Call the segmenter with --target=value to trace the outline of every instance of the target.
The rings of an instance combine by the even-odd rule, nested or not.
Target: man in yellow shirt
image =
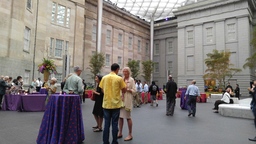
[[[120,93],[121,90],[123,94],[124,93],[125,93],[127,89],[124,81],[121,77],[117,75],[119,71],[120,67],[118,64],[115,63],[111,65],[111,72],[107,75],[103,77],[101,81],[99,87],[103,89],[102,90],[104,94],[103,103],[102,105],[104,113],[104,124],[103,139],[103,143],[106,144],[110,144],[109,141],[109,135],[110,123],[112,120],[112,135],[113,139],[112,144],[118,144],[117,140],[118,128],[118,123],[120,111],[120,109],[122,105],[122,99]]]

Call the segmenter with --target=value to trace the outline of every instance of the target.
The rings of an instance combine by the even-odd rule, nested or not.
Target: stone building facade
[[[0,25],[1,34],[0,45],[0,75],[8,75],[14,77],[19,75],[23,76],[24,82],[27,86],[33,78],[44,77],[37,70],[37,65],[45,58],[53,59],[58,67],[57,69],[58,73],[55,75],[60,83],[67,73],[72,72],[72,67],[79,65],[84,70],[82,76],[88,82],[92,82],[88,68],[90,57],[96,49],[96,35],[97,5],[96,1],[90,0],[18,0],[3,0],[0,4],[0,16],[1,20]],[[107,74],[110,70],[109,65],[115,62],[124,67],[128,61],[133,59],[142,61],[148,59],[150,51],[149,42],[150,35],[149,28],[149,24],[109,4],[104,2],[102,37],[102,52],[107,56],[106,65],[103,70],[102,74]],[[65,54],[70,59],[67,65],[63,63]],[[67,72],[63,71],[65,66]]]
[[[236,67],[242,69],[242,71],[229,80],[234,88],[236,83],[240,84],[241,92],[244,96],[248,94],[247,89],[249,86],[251,80],[255,79],[255,70],[243,69],[243,66],[247,57],[251,56],[252,48],[250,45],[250,41],[252,37],[253,27],[255,27],[256,9],[256,4],[254,0],[229,0],[225,1],[221,0],[202,0],[202,1],[181,7],[174,13],[177,18],[177,27],[175,28],[178,32],[177,37],[177,55],[178,57],[173,68],[177,70],[177,75],[173,74],[177,79],[179,87],[189,85],[191,80],[193,79],[197,80],[197,84],[202,92],[204,88],[204,79],[201,77],[204,75],[206,68],[204,61],[206,54],[212,52],[213,49],[222,50],[229,50],[231,53],[231,62]],[[159,79],[163,81],[159,83],[165,83],[166,80],[163,80],[162,77],[156,77],[153,79]],[[166,68],[166,63],[162,63],[159,69]],[[161,51],[167,49],[164,47],[160,47]],[[165,54],[158,56],[164,58]],[[162,72],[165,76],[168,72]],[[155,34],[156,37],[162,34]],[[155,45],[154,50],[155,52],[156,47]],[[156,58],[154,61],[158,61]],[[174,30],[169,30],[170,31],[176,31]]]

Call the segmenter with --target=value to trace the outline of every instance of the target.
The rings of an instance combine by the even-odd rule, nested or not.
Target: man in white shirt
[[[149,89],[148,85],[146,81],[144,81],[143,92],[144,90],[144,104],[147,104],[148,102],[148,91]]]
[[[218,113],[219,105],[222,104],[229,104],[230,102],[230,98],[231,100],[230,95],[231,91],[232,93],[231,88],[227,88],[226,91],[223,96],[221,100],[217,100],[214,105],[215,107],[212,109],[216,111],[213,112]]]
[[[136,84],[136,95],[134,97],[134,107],[140,107],[140,105],[142,101],[141,97],[141,93],[143,90],[142,85],[140,80],[138,80]]]
[[[43,84],[43,83],[39,77],[36,81],[36,91],[39,92]]]

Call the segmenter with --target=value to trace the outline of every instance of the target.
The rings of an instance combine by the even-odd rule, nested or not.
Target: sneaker
[[[153,106],[153,104],[150,104],[150,106]]]
[[[158,107],[158,104],[156,104],[156,107]]]

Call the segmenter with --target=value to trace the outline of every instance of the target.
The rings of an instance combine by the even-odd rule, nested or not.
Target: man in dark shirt
[[[155,81],[152,81],[152,85],[149,87],[149,91],[151,96],[151,105],[152,107],[154,103],[156,103],[156,107],[158,107],[158,102],[156,98],[157,92],[159,95],[159,88],[155,83]]]
[[[240,101],[240,89],[238,84],[236,84],[235,94],[235,98],[236,96]]]
[[[3,96],[5,95],[6,91],[6,89],[8,86],[7,82],[9,78],[10,77],[6,76],[4,78],[0,80],[0,110],[3,108],[1,107]]]
[[[177,84],[173,81],[172,76],[173,75],[169,75],[169,80],[166,85],[166,92],[165,90],[166,96],[166,116],[173,116],[175,106],[176,102],[176,96],[177,88]]]
[[[228,87],[229,88],[232,90],[233,93],[233,89],[229,82],[228,81],[227,87],[225,89],[226,91]]]
[[[251,93],[252,94],[251,109],[254,115],[254,119],[255,129],[256,127],[256,80],[254,80],[252,86],[253,87],[248,89]],[[256,135],[255,138],[249,138],[250,141],[252,141],[256,142]]]

